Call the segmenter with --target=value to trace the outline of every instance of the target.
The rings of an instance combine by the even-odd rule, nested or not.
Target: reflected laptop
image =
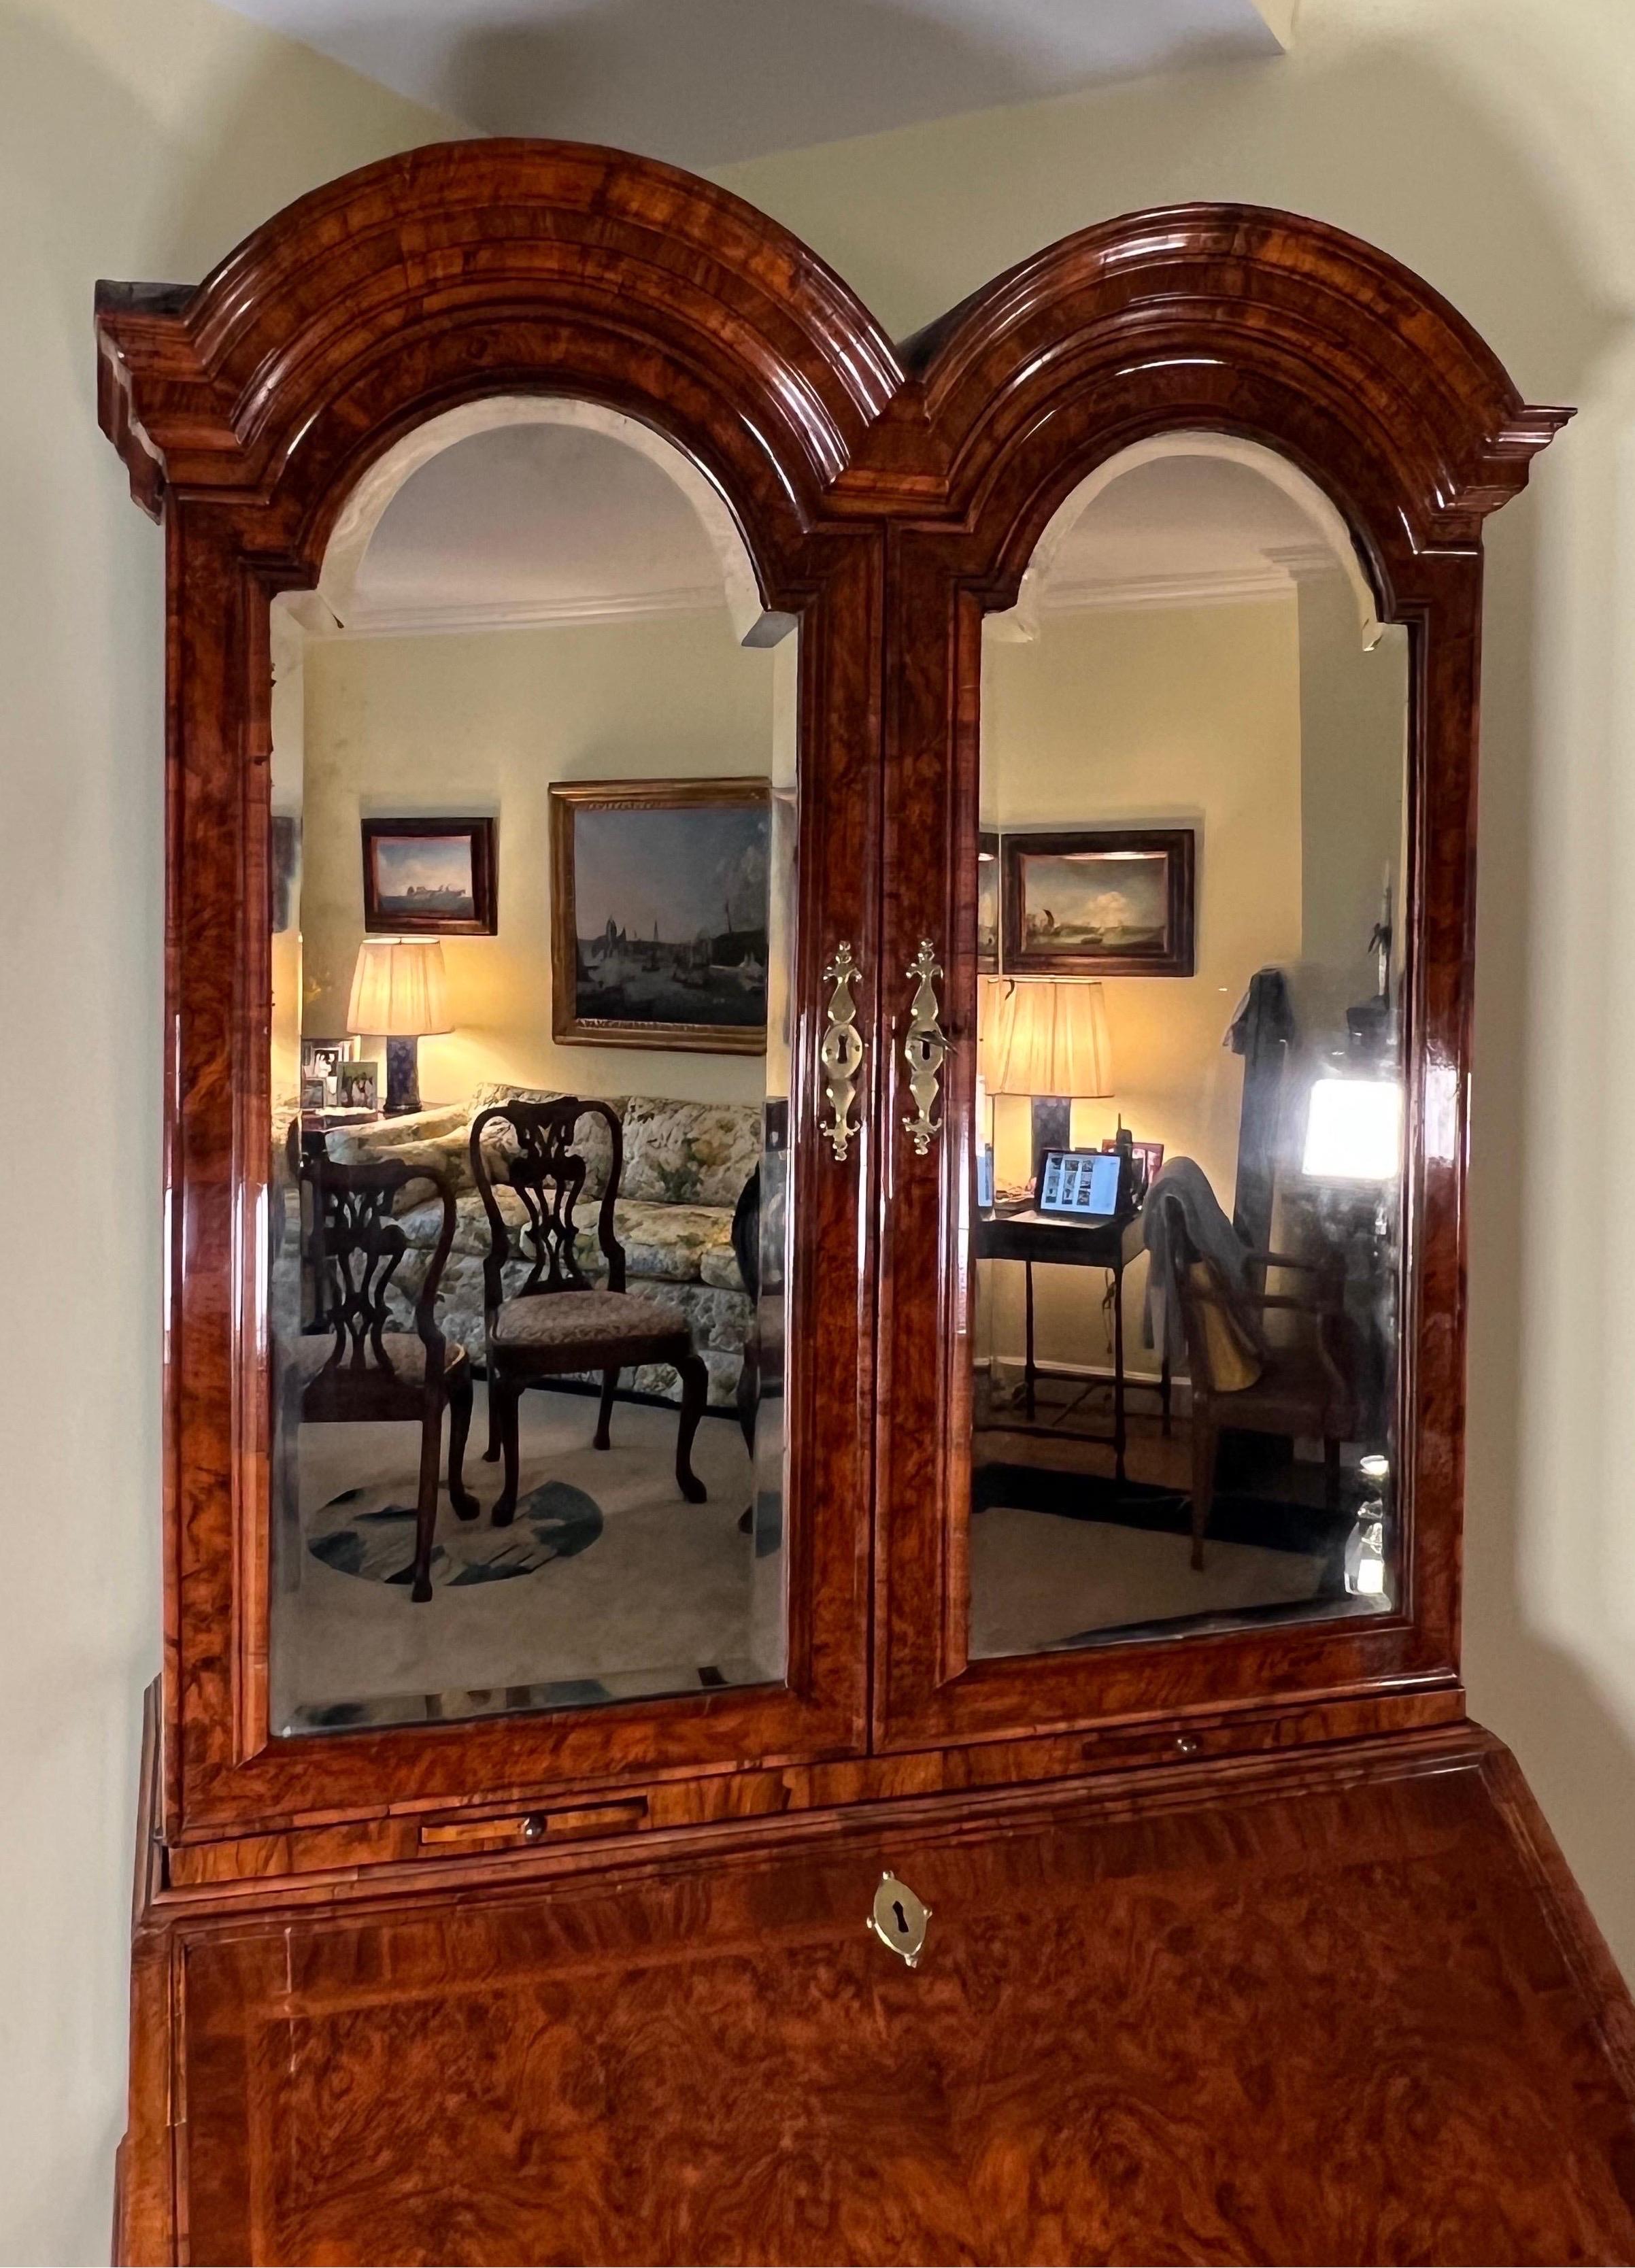
[[[1039,1177],[1035,1210],[1041,1217],[1087,1223],[1111,1220],[1119,1213],[1123,1160],[1118,1153],[1097,1151],[1047,1150]]]

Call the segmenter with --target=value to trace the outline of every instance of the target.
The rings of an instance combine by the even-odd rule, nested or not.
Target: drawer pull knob
[[[911,1969],[917,1966],[924,1943],[932,1911],[906,1884],[888,1872],[882,1874],[865,1926],[888,1950],[898,1955]]]

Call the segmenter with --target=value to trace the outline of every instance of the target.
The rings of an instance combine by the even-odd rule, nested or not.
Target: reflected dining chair
[[[693,1470],[690,1452],[708,1394],[708,1369],[694,1347],[690,1325],[679,1311],[626,1292],[625,1255],[614,1230],[615,1211],[622,1167],[622,1130],[617,1115],[603,1101],[566,1096],[542,1101],[514,1100],[488,1107],[475,1118],[470,1133],[470,1169],[488,1219],[490,1245],[484,1263],[485,1347],[490,1411],[489,1458],[504,1452],[504,1484],[492,1513],[493,1525],[504,1528],[514,1516],[519,1488],[520,1396],[528,1386],[587,1372],[601,1373],[601,1393],[593,1447],[608,1449],[612,1406],[622,1368],[649,1364],[671,1365],[682,1382],[674,1471],[679,1491],[689,1502],[705,1502],[706,1490]],[[595,1229],[608,1271],[605,1287],[593,1285],[576,1256],[575,1204],[585,1189],[588,1161],[573,1145],[579,1122],[588,1116],[606,1122],[610,1153]],[[503,1276],[513,1246],[529,1272],[508,1295]],[[509,1226],[498,1196],[508,1189],[520,1208]]]
[[[448,1494],[458,1518],[475,1520],[481,1506],[463,1484],[463,1460],[474,1403],[471,1366],[463,1345],[447,1343],[436,1322],[437,1300],[455,1228],[455,1201],[451,1185],[441,1171],[391,1158],[343,1164],[329,1160],[320,1135],[307,1146],[298,1118],[290,1127],[287,1152],[291,1179],[300,1196],[302,1256],[316,1303],[313,1329],[279,1345],[285,1384],[299,1423],[418,1422],[422,1437],[410,1595],[416,1604],[431,1600],[430,1566],[437,1519],[443,1411],[450,1410]],[[442,1227],[415,1302],[413,1332],[391,1329],[387,1294],[408,1247],[394,1210],[401,1190],[420,1181],[431,1183],[442,1205]]]

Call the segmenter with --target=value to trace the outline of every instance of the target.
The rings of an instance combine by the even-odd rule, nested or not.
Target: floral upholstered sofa
[[[615,1229],[626,1255],[629,1292],[681,1310],[710,1373],[711,1405],[733,1405],[753,1314],[730,1241],[734,1206],[761,1153],[761,1112],[756,1105],[696,1103],[641,1095],[604,1098],[621,1120],[624,1153]],[[470,1169],[468,1133],[477,1114],[497,1102],[556,1100],[562,1091],[487,1084],[466,1104],[431,1109],[356,1129],[331,1129],[327,1148],[337,1163],[388,1155],[440,1168],[456,1192],[456,1226],[437,1306],[439,1327],[481,1363],[483,1358],[483,1262],[489,1248],[489,1227]],[[586,1185],[576,1208],[578,1262],[593,1281],[606,1273],[595,1226],[610,1160],[608,1130],[589,1113],[580,1120],[576,1145],[587,1164]],[[410,1244],[389,1298],[404,1328],[412,1328],[412,1307],[440,1231],[441,1204],[411,1183],[399,1218]],[[669,1366],[648,1366],[621,1381],[622,1388],[677,1398],[680,1381]],[[524,1222],[522,1203],[509,1188],[496,1187],[507,1225]],[[504,1270],[507,1292],[520,1286],[528,1263],[512,1256]],[[509,1129],[496,1120],[484,1141],[503,1151]]]

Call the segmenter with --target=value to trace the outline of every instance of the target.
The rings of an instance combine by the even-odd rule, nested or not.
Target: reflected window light
[[[1403,1101],[1401,1086],[1393,1080],[1331,1077],[1317,1079],[1311,1091],[1301,1171],[1309,1179],[1324,1182],[1381,1182],[1394,1178],[1399,1170]]]

